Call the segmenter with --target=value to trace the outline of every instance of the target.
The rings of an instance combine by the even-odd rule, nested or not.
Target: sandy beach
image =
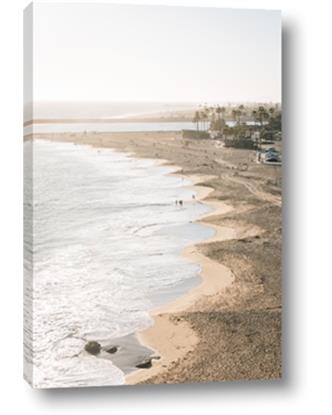
[[[130,153],[136,157],[154,158],[178,167],[177,173],[190,178],[197,192],[196,203],[206,203],[212,207],[212,212],[200,218],[199,222],[215,229],[215,234],[211,239],[187,248],[183,253],[191,261],[201,264],[201,284],[173,302],[152,311],[154,326],[138,334],[139,341],[153,350],[161,359],[153,360],[151,368],[138,370],[126,376],[126,384],[201,382],[242,379],[268,379],[281,377],[281,167],[256,164],[255,152],[249,150],[227,149],[212,140],[184,140],[179,132],[147,132],[137,133],[36,134],[35,137],[93,145],[99,147],[108,147]]]

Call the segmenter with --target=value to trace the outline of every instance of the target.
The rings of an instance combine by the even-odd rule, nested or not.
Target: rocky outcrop
[[[153,356],[151,357],[146,359],[142,362],[137,364],[136,367],[137,368],[151,368],[152,366],[152,360],[159,360],[160,358],[160,356]]]
[[[136,365],[136,368],[151,368],[152,366],[152,359],[150,358],[148,359],[147,359],[140,363]]]
[[[99,354],[101,350],[101,346],[98,342],[94,341],[90,341],[85,345],[84,350],[93,355],[97,355]]]
[[[108,353],[113,354],[117,352],[118,348],[117,346],[112,346],[110,347],[106,350]]]

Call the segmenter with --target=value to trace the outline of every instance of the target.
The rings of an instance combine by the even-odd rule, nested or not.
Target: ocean
[[[135,361],[152,352],[138,345],[134,333],[153,324],[149,311],[174,299],[200,283],[200,266],[180,255],[186,246],[210,237],[215,233],[212,229],[193,222],[211,209],[192,198],[194,191],[189,180],[171,174],[175,168],[161,165],[156,160],[136,159],[127,154],[89,146],[38,140],[24,142],[25,160],[33,159],[31,174],[25,174],[25,263],[26,277],[33,272],[33,283],[25,285],[25,301],[32,306],[32,325],[33,363],[27,352],[26,357],[34,367],[33,377],[34,385],[41,388],[58,387],[113,385],[124,384],[124,375],[134,369]],[[95,358],[83,350],[88,340],[96,340],[104,347],[116,344],[119,348],[119,360],[106,352]],[[183,206],[176,205],[175,200],[184,200]]]
[[[113,121],[111,122],[77,122],[67,123],[63,122],[59,123],[36,123],[24,127],[24,135],[35,133],[35,134],[42,133],[84,133],[103,132],[107,133],[116,132],[136,132],[171,131],[180,131],[188,129],[192,129],[196,130],[196,124],[190,121],[166,122],[127,122],[123,121],[119,122]],[[235,125],[236,121],[227,121],[226,124],[231,127]],[[255,125],[255,122],[247,120],[246,125]]]

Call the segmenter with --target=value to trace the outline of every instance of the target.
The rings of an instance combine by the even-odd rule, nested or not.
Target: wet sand
[[[186,248],[182,253],[187,258],[192,261],[201,265],[201,270],[200,274],[202,282],[174,301],[166,304],[153,310],[152,314],[154,321],[154,325],[143,332],[138,333],[138,337],[141,343],[156,351],[160,357],[151,370],[141,369],[127,375],[126,380],[126,384],[136,384],[149,379],[152,375],[156,376],[166,368],[175,360],[186,359],[186,355],[192,352],[199,341],[197,334],[191,329],[190,325],[181,319],[177,318],[171,319],[170,315],[191,309],[195,309],[195,304],[199,298],[215,295],[222,291],[232,283],[234,277],[229,269],[222,264],[211,260],[200,252],[195,244]],[[214,211],[203,216],[195,222],[200,223],[203,218],[207,218],[212,215],[223,214],[231,210],[231,207],[222,202],[215,201],[213,202],[206,202]],[[213,241],[220,241],[231,237],[229,232],[225,229],[221,229],[216,225],[208,225],[204,224],[215,229],[215,235],[202,243],[207,244]],[[199,204],[215,189],[195,185],[191,187],[196,193],[196,200]],[[193,184],[209,179],[211,177],[197,176],[186,176],[190,178]]]
[[[137,157],[162,159],[181,168],[179,173],[194,179],[199,191],[199,197],[216,209],[213,213],[200,218],[199,222],[215,228],[217,234],[210,240],[189,248],[184,252],[191,260],[200,262],[202,269],[202,283],[174,302],[153,311],[155,325],[138,335],[141,342],[154,350],[162,358],[153,361],[151,368],[138,370],[126,376],[127,384],[148,383],[179,383],[186,382],[251,379],[271,379],[281,377],[281,166],[268,166],[256,163],[254,151],[226,149],[213,140],[185,140],[176,132],[139,133],[47,134],[47,138],[59,141],[67,141],[112,148],[131,153]],[[35,136],[45,138],[45,134]]]

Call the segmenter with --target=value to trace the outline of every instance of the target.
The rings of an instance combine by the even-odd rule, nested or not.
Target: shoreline
[[[149,370],[143,369],[138,369],[125,376],[125,384],[134,385],[146,380],[152,376],[158,376],[173,361],[184,357],[187,353],[191,352],[199,341],[194,331],[184,322],[177,324],[170,319],[169,315],[191,309],[200,298],[219,293],[232,283],[234,278],[231,271],[225,266],[210,259],[201,252],[197,246],[227,239],[232,236],[226,234],[224,237],[218,226],[201,221],[212,216],[223,214],[234,209],[225,203],[205,200],[216,189],[206,186],[201,186],[194,183],[203,183],[210,178],[180,174],[176,171],[168,174],[183,177],[192,181],[190,188],[197,192],[196,201],[211,207],[212,211],[199,217],[195,222],[214,229],[215,235],[203,241],[187,246],[180,254],[192,262],[197,263],[202,267],[199,273],[201,280],[199,284],[174,300],[154,309],[149,312],[154,322],[152,326],[140,332],[136,332],[136,336],[141,344],[153,350],[160,357]],[[171,167],[176,167],[182,170],[182,167],[167,164]]]
[[[188,122],[192,122],[192,117],[175,117],[167,116],[163,117],[159,116],[154,117],[150,116],[142,117],[131,117],[127,117],[99,118],[59,118],[51,119],[53,118],[38,119],[28,120],[23,123],[23,127],[26,127],[41,124],[82,124],[87,123],[91,124],[120,123],[169,123]]]
[[[223,235],[223,230],[219,226],[204,222],[202,220],[213,216],[225,214],[233,210],[231,206],[213,199],[206,200],[216,189],[202,184],[214,177],[210,175],[187,175],[182,173],[183,167],[172,164],[169,160],[143,157],[147,160],[153,160],[157,166],[172,168],[171,172],[164,174],[190,180],[191,184],[182,186],[190,189],[197,194],[193,203],[202,203],[211,208],[211,212],[202,215],[193,222],[213,229],[216,233],[209,238],[188,246],[178,254],[201,266],[199,273],[201,280],[198,285],[191,288],[185,293],[173,300],[149,311],[149,314],[153,320],[153,325],[142,331],[133,333],[141,345],[146,347],[158,354],[159,359],[155,361],[149,370],[139,368],[125,375],[125,385],[137,384],[153,375],[158,375],[168,363],[182,357],[193,349],[198,342],[198,338],[189,325],[183,322],[175,325],[165,314],[171,314],[191,308],[201,297],[213,295],[223,290],[232,283],[233,279],[231,271],[223,265],[206,257],[197,246],[207,244],[211,242],[220,241],[230,238],[230,234]],[[132,152],[123,151],[110,147],[112,150],[122,152],[132,158],[142,158]]]
[[[77,133],[34,134],[33,138],[92,145],[99,148],[104,147],[129,154],[133,157],[156,160],[159,165],[166,165],[176,169],[170,173],[192,180],[191,188],[197,192],[197,202],[209,204],[214,210],[194,221],[213,228],[216,233],[209,239],[186,248],[182,254],[199,264],[205,262],[208,272],[221,266],[215,276],[216,285],[204,283],[201,270],[201,282],[179,298],[151,311],[155,324],[137,335],[140,343],[161,354],[161,359],[153,360],[151,368],[135,370],[126,375],[126,384],[137,384],[184,383],[249,379],[275,379],[281,377],[281,211],[280,203],[281,197],[281,167],[271,169],[255,162],[255,152],[248,150],[222,148],[214,140],[185,140],[178,131],[158,132],[98,133],[84,135]],[[233,279],[224,285],[220,284],[220,274],[228,270],[232,273]],[[244,162],[248,165],[248,172],[240,169]]]

